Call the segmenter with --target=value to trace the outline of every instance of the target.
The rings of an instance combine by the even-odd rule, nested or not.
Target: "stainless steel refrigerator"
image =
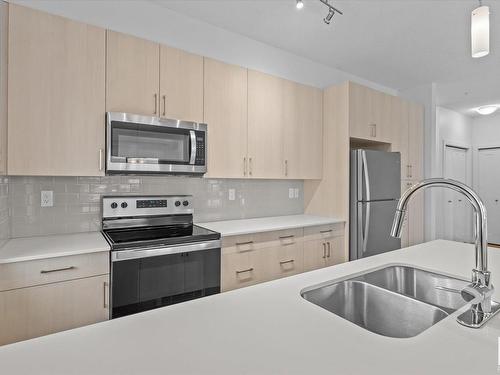
[[[352,150],[351,154],[350,167],[350,260],[358,259],[401,248],[401,240],[390,236],[392,222],[401,190],[401,158],[399,152],[389,152],[369,150]]]

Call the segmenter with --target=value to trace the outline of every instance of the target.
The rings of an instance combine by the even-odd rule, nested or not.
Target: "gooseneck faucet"
[[[479,328],[495,314],[500,310],[500,304],[491,300],[495,288],[490,282],[491,272],[487,269],[488,253],[487,230],[487,215],[485,206],[481,199],[476,192],[466,185],[458,181],[441,178],[435,178],[422,181],[405,191],[401,197],[398,203],[391,231],[391,236],[400,238],[408,203],[411,198],[417,191],[432,187],[442,187],[454,190],[464,195],[472,205],[475,213],[475,267],[472,271],[472,283],[461,291],[461,295],[466,301],[471,302],[471,308],[459,316],[456,321],[465,326],[475,328]]]

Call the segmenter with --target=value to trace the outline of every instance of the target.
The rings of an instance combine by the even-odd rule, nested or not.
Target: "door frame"
[[[478,191],[479,189],[478,173],[479,167],[479,153],[481,150],[492,149],[500,149],[500,143],[493,143],[491,144],[475,145],[473,149],[473,185],[472,185],[475,190]]]

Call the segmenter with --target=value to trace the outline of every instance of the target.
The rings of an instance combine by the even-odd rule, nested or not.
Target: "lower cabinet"
[[[221,286],[222,292],[280,278],[344,262],[347,258],[344,249],[344,237],[343,233],[344,223],[331,225],[314,227],[227,237],[223,238]]]
[[[0,345],[11,343],[52,333],[107,320],[109,315],[108,301],[109,291],[109,275],[97,276],[61,282],[0,292]]]

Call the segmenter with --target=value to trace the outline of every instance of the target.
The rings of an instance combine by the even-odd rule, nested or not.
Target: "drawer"
[[[296,242],[280,246],[280,247],[263,250],[267,260],[266,263],[266,268],[268,272],[265,279],[270,280],[289,276],[303,272],[304,250],[304,245],[303,241],[298,241]]]
[[[317,226],[309,227],[304,228],[304,240],[310,241],[308,240],[324,239],[332,237],[340,236],[344,236],[344,223],[338,223],[332,224]]]
[[[262,251],[249,251],[249,252],[225,254],[222,255],[221,290],[226,291],[252,285],[265,281],[266,270],[265,269],[265,259],[262,255]]]
[[[291,229],[276,231],[257,233],[245,235],[225,237],[222,239],[223,254],[239,253],[262,249],[272,247],[280,246],[280,245],[298,241],[302,241],[303,235],[303,231],[302,227],[297,229]]]
[[[109,274],[109,252],[98,252],[100,253],[84,254],[19,262],[3,264],[0,264],[0,291],[8,290],[69,280],[92,276]]]

